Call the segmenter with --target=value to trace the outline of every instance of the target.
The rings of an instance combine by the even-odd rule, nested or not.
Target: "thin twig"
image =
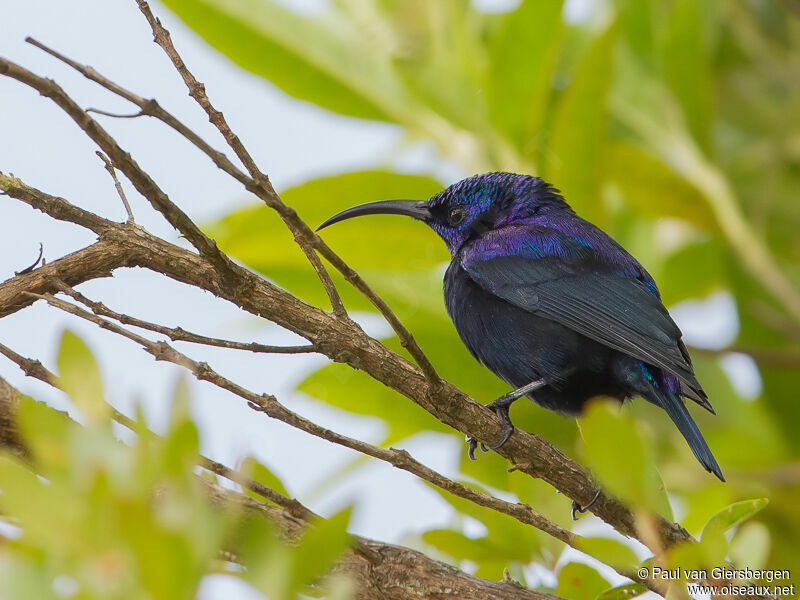
[[[255,393],[222,376],[206,364],[195,361],[164,342],[154,342],[101,317],[48,294],[40,295],[36,297],[59,309],[96,324],[102,328],[127,338],[137,343],[158,360],[164,360],[186,368],[200,380],[207,381],[246,400],[251,409],[265,414],[310,434],[390,463],[397,468],[411,472],[436,486],[471,500],[483,506],[498,509],[561,540],[568,543],[575,539],[572,533],[551,522],[527,505],[514,504],[503,501],[449,479],[420,463],[403,450],[381,448],[337,433],[322,427],[287,409],[272,395]]]
[[[0,188],[48,215],[92,229],[102,235],[96,250],[92,247],[61,260],[70,264],[62,270],[53,269],[53,264],[0,285],[0,314],[9,314],[32,303],[31,296],[23,296],[23,291],[56,292],[52,278],[57,277],[72,285],[104,275],[121,266],[139,266],[212,293],[255,315],[266,318],[306,338],[332,359],[360,369],[413,401],[440,421],[469,436],[490,441],[500,435],[500,424],[492,413],[446,381],[437,391],[416,367],[348,322],[332,318],[322,311],[305,303],[253,273],[234,264],[235,285],[224,278],[209,260],[158,238],[137,227],[131,227],[103,219],[68,202],[25,185],[17,179],[0,177]],[[518,430],[498,452],[528,476],[544,480],[573,500],[583,504],[591,499],[597,487],[587,470],[536,435]],[[634,515],[629,507],[609,495],[602,494],[590,510],[625,535],[638,538]],[[658,524],[664,548],[694,539],[678,525],[660,517]]]
[[[99,147],[134,186],[167,221],[185,237],[202,255],[207,257],[224,276],[230,276],[232,261],[217,247],[216,243],[205,235],[201,230],[168,196],[157,184],[99,123],[93,119],[53,80],[41,77],[7,59],[0,58],[0,73],[16,80],[36,90],[59,106]]]
[[[205,86],[194,77],[174,47],[169,33],[152,13],[149,6],[145,0],[137,0],[138,5],[151,27],[156,44],[163,49],[186,84],[190,95],[205,111],[210,121],[224,137],[229,146],[241,161],[255,182],[264,188],[274,192],[267,176],[259,170],[255,162],[237,135],[232,131],[223,114],[212,105],[205,91]],[[329,298],[334,314],[344,319],[347,315],[346,310],[331,278],[309,240],[308,236],[293,220],[284,218],[284,213],[278,211],[317,274]]]
[[[0,342],[0,353],[13,362],[17,364],[26,376],[34,378],[44,382],[58,389],[62,389],[61,385],[57,376],[50,371],[38,360],[31,359],[21,355]]]
[[[375,541],[355,535],[349,535],[352,553],[343,555],[335,568],[347,573],[359,583],[359,598],[379,600],[431,597],[446,588],[449,596],[473,600],[497,599],[512,600],[563,600],[556,596],[506,583],[477,578],[411,549]],[[215,506],[227,510],[232,506],[241,507],[250,515],[266,519],[275,526],[281,537],[291,544],[297,542],[307,530],[307,524],[324,520],[302,504],[275,491],[218,462],[200,456],[199,466],[232,481],[268,499],[266,503],[244,496],[238,491],[229,490],[199,477],[197,479]],[[19,392],[0,377],[0,444],[25,460],[31,454],[14,424]],[[160,437],[151,431],[144,429],[122,413],[112,413],[114,420],[127,427],[134,427],[137,434],[155,438]],[[235,544],[226,546],[222,551],[225,560],[238,561]],[[386,581],[397,581],[399,576],[404,580],[401,588],[394,587],[387,596]],[[408,577],[411,564],[414,571],[414,577]]]
[[[163,342],[154,342],[72,304],[49,295],[32,295],[65,312],[72,314],[137,343],[158,360],[164,360],[185,368],[200,380],[209,382],[246,400],[250,408],[315,436],[386,462],[397,468],[413,474],[443,490],[481,506],[503,513],[523,523],[534,527],[570,546],[581,549],[581,537],[550,521],[527,504],[508,502],[448,478],[416,460],[406,450],[393,448],[385,449],[342,435],[313,423],[283,406],[274,396],[265,394],[260,395],[244,388],[220,375],[207,364],[197,362]],[[50,372],[37,360],[27,359],[0,343],[0,353],[19,365],[26,374],[59,388],[58,378]],[[645,584],[650,589],[659,593],[665,591],[655,582],[644,580],[627,571],[619,570],[620,574]],[[134,422],[122,415],[121,423],[134,429]],[[88,306],[99,304],[88,299]],[[84,296],[75,293],[79,301]],[[269,495],[265,495],[270,501],[276,501]],[[115,420],[120,412],[115,411]],[[289,503],[297,501],[285,499]]]
[[[86,110],[117,118],[132,118],[140,116],[150,116],[160,120],[179,133],[213,160],[216,166],[244,184],[248,184],[252,180],[231,162],[226,155],[216,150],[208,144],[198,135],[167,111],[163,109],[155,99],[148,99],[133,93],[105,77],[89,66],[83,65],[48,47],[35,39],[28,37],[26,41],[68,65],[92,81],[97,83],[106,89],[138,106],[142,110],[132,115],[119,115],[95,109]]]
[[[95,151],[96,155],[102,160],[105,165],[106,170],[108,171],[114,182],[115,188],[125,208],[128,218],[127,223],[135,223],[132,211],[121,185],[116,175],[116,172],[114,167],[110,160],[100,151]]]
[[[401,344],[409,353],[435,388],[440,385],[440,380],[432,364],[419,347],[412,335],[388,306],[362,278],[339,257],[306,223],[301,220],[294,210],[284,204],[272,187],[267,177],[262,174],[262,180],[255,180],[239,169],[222,153],[216,150],[184,124],[160,106],[156,100],[139,96],[113,82],[90,67],[83,65],[28,37],[27,41],[70,66],[91,80],[140,107],[140,114],[157,118],[176,131],[208,156],[216,166],[237,180],[247,189],[279,214],[292,232],[298,245],[308,255],[301,242],[300,234],[310,241],[311,245],[343,275],[345,279],[369,300],[387,321],[397,335]],[[165,43],[171,44],[168,33],[153,16],[148,6],[143,12],[152,26],[164,30]],[[240,141],[228,128],[229,136],[236,147],[243,147]],[[201,83],[197,85],[197,93],[205,93]],[[171,51],[186,68],[173,46]],[[250,160],[256,172],[260,173],[251,158]],[[189,81],[196,80],[188,71]],[[224,126],[228,127],[221,114],[213,111],[222,117]],[[244,151],[245,160],[250,155]]]
[[[238,484],[289,510],[297,516],[306,520],[317,516],[294,499],[286,497],[240,473],[204,456],[200,455],[202,461],[201,466]],[[0,353],[7,358],[18,365],[25,375],[39,380],[59,390],[64,391],[59,377],[48,369],[38,360],[27,358],[1,343],[0,344]],[[113,419],[125,427],[135,432],[141,432],[141,429],[134,420],[111,406]],[[155,437],[159,437],[154,432],[147,432]],[[296,511],[297,507],[302,507],[302,511]]]
[[[74,205],[62,198],[48,194],[26,184],[17,177],[0,172],[0,192],[10,197],[21,201],[55,219],[73,223],[90,230],[99,235],[113,228],[118,224]]]
[[[115,118],[120,119],[131,119],[141,117],[146,115],[141,111],[135,113],[125,114],[112,113],[112,112],[92,107],[89,107],[84,110],[88,113],[92,113]]]
[[[104,316],[115,320],[123,324],[137,327],[168,336],[171,340],[187,342],[209,346],[248,351],[258,353],[291,354],[314,353],[320,352],[314,345],[284,346],[266,345],[254,342],[239,342],[209,337],[187,331],[180,327],[174,328],[164,326],[111,310],[102,303],[90,299],[60,280],[55,280],[54,284],[61,291],[87,307],[98,316]]]

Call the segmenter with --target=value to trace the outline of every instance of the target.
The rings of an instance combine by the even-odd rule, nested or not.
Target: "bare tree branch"
[[[20,274],[0,284],[0,318],[22,309],[32,304],[33,300],[24,294],[28,292],[45,293],[58,291],[54,284],[55,278],[62,280],[71,285],[75,285],[91,279],[109,277],[114,269],[132,264],[131,257],[125,249],[107,240],[102,239],[92,245],[27,273]]]
[[[125,174],[140,194],[146,198],[155,209],[163,215],[170,224],[189,240],[197,250],[219,268],[222,274],[227,274],[232,263],[217,247],[181,209],[171,201],[167,195],[146,172],[142,170],[130,154],[123,150],[110,135],[52,80],[40,77],[20,66],[6,59],[0,59],[0,73],[31,87],[58,105],[100,148],[120,171]]]
[[[320,426],[287,409],[272,395],[255,393],[222,376],[207,364],[197,362],[163,342],[155,342],[129,331],[114,323],[50,295],[42,295],[38,297],[55,307],[93,323],[102,328],[127,338],[139,344],[157,360],[165,360],[186,368],[202,381],[207,381],[246,400],[251,408],[315,436],[389,463],[399,469],[407,471],[444,490],[483,506],[497,510],[535,527],[560,540],[573,545],[578,538],[571,532],[551,522],[526,504],[507,502],[449,479],[420,463],[405,450],[385,449],[342,435]],[[5,353],[0,343],[0,353]],[[79,300],[83,295],[75,294]],[[96,303],[88,301],[89,306]]]
[[[448,383],[433,387],[419,369],[348,322],[332,318],[326,313],[305,303],[253,273],[236,265],[232,267],[238,283],[232,287],[213,265],[204,258],[153,236],[139,228],[118,224],[98,218],[90,219],[67,201],[18,185],[8,188],[8,193],[55,217],[73,222],[86,221],[90,225],[104,231],[101,239],[116,244],[114,248],[125,256],[125,266],[142,266],[184,283],[204,289],[232,302],[251,313],[264,317],[306,338],[333,360],[345,362],[364,371],[412,400],[444,423],[461,432],[489,442],[500,437],[501,427],[494,414]],[[534,434],[517,430],[499,452],[521,471],[546,481],[570,498],[582,503],[588,502],[595,493],[596,485],[587,470]],[[593,512],[625,535],[640,539],[633,511],[614,498],[602,492],[592,508]],[[656,526],[664,548],[693,539],[682,527],[658,517]],[[16,278],[0,286],[0,299],[3,299],[3,287],[15,282]],[[54,283],[50,280],[45,291],[54,292]],[[0,314],[13,311],[0,304]],[[75,283],[55,274],[71,286]],[[91,265],[84,265],[84,269],[91,272]]]
[[[222,112],[215,109],[205,91],[205,86],[199,82],[189,70],[175,49],[169,33],[153,15],[147,3],[143,0],[137,0],[140,9],[148,21],[153,32],[155,42],[163,49],[184,81],[192,98],[201,106],[208,116],[210,122],[218,129],[258,186],[270,191],[272,196],[277,197],[267,176],[261,172],[239,138],[229,126]],[[309,237],[303,228],[297,226],[298,219],[283,219],[286,224],[316,272],[328,295],[334,314],[340,317],[346,317],[346,310],[331,278],[309,241]],[[285,213],[278,211],[282,218]]]
[[[56,218],[93,230],[100,237],[95,244],[27,273],[23,272],[0,284],[0,317],[17,311],[38,298],[140,344],[158,360],[168,360],[190,370],[198,379],[206,380],[247,400],[250,407],[316,436],[385,461],[465,499],[513,517],[571,545],[579,545],[581,538],[546,519],[527,505],[506,502],[443,477],[401,450],[380,448],[327,430],[285,408],[275,397],[251,392],[162,342],[154,342],[102,317],[105,316],[179,340],[252,350],[252,345],[215,339],[147,322],[113,311],[73,290],[72,286],[97,277],[109,276],[117,267],[142,267],[210,292],[304,337],[313,349],[363,371],[416,403],[442,422],[473,437],[490,442],[500,437],[502,427],[491,412],[439,377],[410,334],[380,297],[311,230],[292,208],[284,204],[221,113],[211,103],[202,84],[194,78],[175,49],[168,34],[144,0],[136,1],[151,26],[156,43],[165,51],[195,99],[246,168],[246,174],[152,100],[146,100],[109,81],[89,67],[82,66],[35,41],[29,41],[140,108],[140,115],[155,116],[183,135],[223,169],[279,214],[317,273],[330,298],[333,314],[309,305],[230,260],[160,188],[96,121],[77,105],[55,82],[38,76],[6,59],[0,59],[0,72],[32,88],[55,102],[108,155],[111,175],[118,168],[158,212],[193,244],[199,255],[162,240],[135,225],[123,194],[130,222],[122,224],[101,217],[0,174],[0,191]],[[512,468],[544,480],[578,503],[587,503],[597,488],[588,471],[535,435],[518,430],[498,452],[512,463]],[[382,312],[419,368],[367,335],[350,320],[320,256],[328,261]],[[660,517],[651,518],[652,532],[637,519],[631,508],[602,492],[591,510],[623,533],[645,542],[657,556],[676,543],[695,541],[683,528]],[[37,361],[26,359],[0,344],[0,352],[15,361],[30,375],[57,386],[52,375]],[[417,563],[406,563],[400,575],[429,583],[437,568],[430,559],[413,557],[430,570],[416,574]],[[484,596],[461,595],[457,597],[536,597],[503,588],[497,593],[484,590]],[[61,290],[92,309],[93,313],[50,295]],[[266,497],[272,496],[289,513],[291,501],[265,488]],[[373,561],[383,550],[365,554],[372,577],[377,568]],[[383,593],[381,583],[373,597],[407,597]],[[224,466],[208,462],[209,470],[227,472]],[[655,583],[645,582],[654,590],[662,591]],[[436,597],[429,587],[426,597]]]
[[[416,460],[405,450],[392,448],[386,449],[347,437],[317,425],[282,406],[273,396],[256,394],[228,380],[203,363],[198,363],[162,342],[153,342],[75,306],[48,295],[39,297],[55,307],[94,323],[102,328],[127,338],[139,344],[158,360],[165,360],[186,368],[200,380],[208,381],[245,399],[250,407],[310,434],[388,463],[397,468],[413,474],[443,490],[481,506],[507,515],[525,524],[530,525],[583,552],[582,538],[550,521],[527,504],[508,502],[448,478]],[[19,366],[26,374],[59,389],[58,377],[45,368],[40,361],[26,358],[0,343],[0,353]],[[267,488],[261,489],[259,484],[239,474],[233,480],[292,512],[294,516],[307,519],[314,513],[303,516],[305,508],[294,499],[288,499]],[[620,574],[643,584],[651,590],[662,595],[666,593],[665,585],[657,580],[642,578],[633,572],[617,569]],[[204,457],[204,467],[226,477],[237,473]],[[129,428],[135,429],[135,422],[114,409],[114,419]],[[64,292],[90,307],[97,304],[73,290]]]
[[[439,378],[433,366],[417,344],[412,335],[404,326],[383,300],[312,231],[293,209],[285,205],[275,191],[266,175],[261,172],[238,137],[229,127],[222,113],[216,110],[211,103],[205,91],[205,86],[196,79],[188,69],[172,43],[170,34],[153,15],[146,0],[137,0],[139,7],[150,25],[154,35],[154,41],[164,50],[183,79],[191,95],[206,112],[211,123],[215,125],[247,169],[255,183],[254,193],[279,214],[305,252],[316,250],[344,275],[345,279],[353,285],[371,301],[387,320],[397,334],[402,344],[415,360],[431,383],[437,385]]]
[[[100,151],[96,151],[96,155],[101,159],[113,180],[117,192],[125,208],[128,218],[128,223],[133,223],[135,222],[132,211],[125,194],[118,179],[113,165],[109,159]]]
[[[313,345],[287,346],[266,345],[254,342],[239,342],[215,338],[189,332],[180,327],[172,328],[153,323],[111,310],[102,303],[91,300],[71,287],[60,281],[55,281],[58,289],[89,308],[94,314],[104,316],[115,320],[123,324],[130,325],[168,336],[171,340],[189,342],[202,345],[232,349],[244,350],[257,353],[291,354],[312,353],[319,352]]]
[[[453,567],[432,559],[417,551],[352,535],[352,550],[344,556],[336,569],[354,578],[358,588],[356,597],[362,600],[405,600],[410,597],[427,598],[461,598],[468,600],[562,600],[557,596],[528,589],[515,582],[486,580],[465,573]],[[243,507],[251,515],[269,520],[288,543],[297,542],[309,524],[322,519],[297,501],[286,497],[226,466],[202,457],[200,464],[210,471],[255,491],[278,506],[260,502],[201,479],[211,498],[222,510],[237,505]],[[0,377],[0,446],[28,460],[30,453],[16,427],[16,420],[19,392]],[[134,425],[133,421],[117,412],[114,418],[125,424]],[[235,554],[235,546],[230,549]]]
[[[28,37],[27,41],[67,64],[91,80],[140,107],[140,114],[155,117],[175,130],[208,156],[216,166],[244,185],[244,187],[277,212],[294,234],[296,228],[343,276],[375,306],[397,334],[402,346],[408,351],[432,383],[439,381],[435,369],[416,343],[413,337],[389,307],[362,278],[325,244],[292,209],[284,204],[262,173],[263,181],[256,181],[238,168],[222,153],[214,149],[198,135],[159,105],[156,100],[143,98],[119,86],[90,67],[83,65]],[[295,233],[295,240],[302,247],[301,239]],[[171,43],[166,32],[165,37],[167,42]],[[155,19],[151,13],[147,20]],[[158,27],[164,28],[157,22]]]

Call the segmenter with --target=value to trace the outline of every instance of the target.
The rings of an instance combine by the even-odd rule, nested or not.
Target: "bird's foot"
[[[472,461],[476,460],[475,454],[475,450],[479,443],[474,437],[466,436],[466,441],[468,444],[468,456]],[[484,452],[489,451],[483,443],[480,443],[481,448]]]
[[[490,449],[494,450],[499,448],[506,443],[514,431],[514,427],[510,420],[509,409],[512,403],[522,396],[545,385],[544,380],[536,380],[512,391],[500,397],[485,406],[494,412],[500,420],[503,427],[503,436],[500,441],[495,444],[488,447],[484,444],[480,443],[481,449],[485,452]],[[475,460],[474,452],[479,443],[474,437],[467,436],[466,440],[469,444],[468,451],[468,455],[471,460]]]
[[[577,519],[576,513],[585,513],[597,500],[600,494],[601,489],[598,489],[595,494],[591,501],[590,501],[584,506],[579,505],[575,500],[572,501],[571,512],[572,518],[575,522]]]
[[[514,431],[514,427],[510,420],[509,411],[510,404],[517,398],[507,401],[506,395],[486,405],[486,407],[494,412],[500,420],[503,428],[503,436],[500,441],[487,447],[484,443],[480,442],[480,446],[482,451],[486,452],[490,449],[494,450],[500,448],[510,437]],[[476,460],[474,453],[479,443],[474,437],[467,436],[466,440],[468,443],[468,455],[471,460]]]
[[[488,449],[495,450],[504,445],[510,437],[515,429],[510,419],[509,410],[511,403],[517,398],[509,399],[504,396],[486,405],[487,408],[495,412],[501,423],[503,436],[500,441],[488,447]],[[486,447],[482,445],[483,451],[488,451]]]

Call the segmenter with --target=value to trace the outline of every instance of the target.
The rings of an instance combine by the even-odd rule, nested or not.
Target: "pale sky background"
[[[342,117],[288,97],[265,81],[242,71],[208,47],[155,1],[151,6],[171,32],[178,50],[278,190],[320,175],[385,165],[412,172],[434,174],[446,185],[466,174],[438,160],[432,149],[421,144],[405,148],[401,131],[394,126]],[[388,542],[398,542],[405,534],[447,525],[453,512],[434,492],[411,476],[372,459],[322,496],[311,493],[321,477],[352,460],[355,453],[316,439],[247,409],[242,400],[191,378],[193,412],[201,432],[203,452],[229,465],[252,453],[279,474],[290,491],[316,511],[326,515],[349,503],[356,503],[351,532]],[[28,34],[144,97],[156,96],[162,105],[220,150],[225,146],[153,39],[133,0],[29,0],[4,3],[0,39],[0,55],[55,80],[82,105],[130,114],[135,108],[24,41]],[[110,218],[124,220],[124,212],[92,143],[55,104],[15,81],[0,76],[0,171],[17,175],[28,184]],[[142,403],[154,429],[161,429],[180,368],[154,361],[134,344],[40,303],[0,320],[0,341],[24,355],[41,360],[54,371],[58,339],[66,326],[86,339],[101,365],[108,401],[130,415],[135,402]],[[292,335],[244,315],[229,303],[139,269],[117,271],[113,278],[80,285],[81,291],[114,309],[157,322],[215,336],[277,344],[297,343]],[[152,119],[97,119],[195,221],[202,223],[252,201],[237,183],[213,167],[206,157],[165,126]],[[305,373],[326,361],[325,357],[257,355],[183,345],[179,348],[253,390],[275,394],[288,407],[331,429],[371,442],[380,442],[384,429],[377,419],[350,416],[292,390]],[[93,233],[53,220],[14,200],[0,196],[0,281],[31,263],[42,240],[48,262],[93,242]],[[721,294],[705,304],[672,310],[688,339],[698,345],[720,347],[727,343],[736,318],[732,300]],[[451,436],[419,435],[403,444],[417,459],[449,476],[456,476],[459,454],[466,449]],[[25,392],[60,408],[69,408],[64,396],[26,377],[11,363],[0,357],[0,375]],[[174,232],[123,179],[138,224],[174,242]],[[261,597],[222,575],[209,579],[199,595],[204,599]],[[285,0],[300,10],[320,10],[322,0]],[[512,7],[514,0],[481,0],[480,8]],[[751,393],[757,390],[757,376],[740,378],[739,387]],[[372,334],[388,331],[378,318],[363,321]],[[567,8],[573,18],[585,9],[586,1],[570,1]],[[596,517],[583,518],[577,527],[599,531]],[[735,371],[750,368],[733,356]]]

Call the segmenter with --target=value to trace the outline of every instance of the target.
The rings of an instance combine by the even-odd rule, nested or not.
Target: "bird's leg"
[[[572,507],[571,512],[573,521],[577,520],[576,512],[585,513],[597,500],[600,494],[601,489],[598,489],[595,494],[591,501],[590,501],[584,506],[580,506],[574,499],[572,502]]]
[[[494,450],[502,446],[510,437],[514,430],[514,427],[510,420],[509,411],[511,404],[521,397],[546,385],[544,379],[538,379],[512,391],[496,399],[485,406],[496,414],[500,420],[503,426],[503,436],[501,440],[488,448],[481,442],[481,447],[483,451]],[[466,441],[469,443],[468,454],[471,460],[475,460],[474,452],[479,442],[474,438],[468,436]]]

